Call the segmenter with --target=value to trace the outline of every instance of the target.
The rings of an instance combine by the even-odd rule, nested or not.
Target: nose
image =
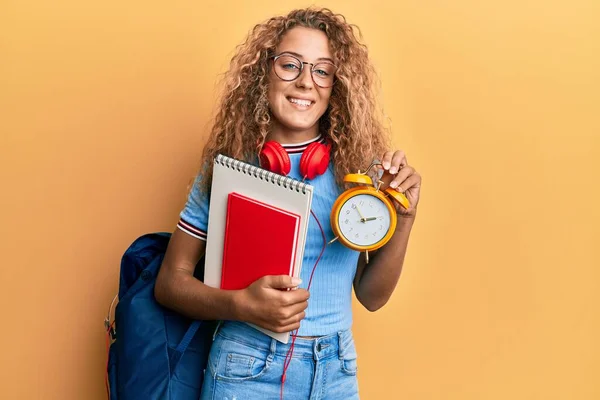
[[[297,87],[302,87],[310,89],[313,88],[314,84],[311,69],[312,65],[308,63],[304,63],[304,65],[301,73],[296,82]]]

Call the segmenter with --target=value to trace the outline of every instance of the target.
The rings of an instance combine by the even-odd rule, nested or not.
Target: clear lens
[[[296,79],[300,75],[301,69],[301,64],[299,60],[294,57],[285,55],[276,59],[275,64],[275,71],[279,78],[284,80],[289,81]]]
[[[312,74],[313,78],[318,85],[324,87],[329,87],[333,85],[335,73],[335,65],[328,63],[318,63],[313,67]]]
[[[288,55],[283,55],[276,58],[274,64],[274,69],[277,76],[284,81],[292,81],[296,79],[300,76],[302,69],[302,63],[296,57]],[[336,69],[335,65],[327,62],[323,62],[314,65],[312,68],[312,78],[317,85],[325,88],[333,86]]]

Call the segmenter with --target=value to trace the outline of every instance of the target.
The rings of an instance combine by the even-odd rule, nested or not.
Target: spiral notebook
[[[232,193],[240,195],[299,216],[296,243],[296,251],[291,275],[296,277],[300,276],[312,201],[313,189],[311,185],[292,178],[280,175],[242,161],[220,154],[214,158],[206,247],[204,283],[212,287],[221,288],[223,273],[223,256],[225,244],[229,198]],[[287,343],[289,339],[289,333],[277,333],[252,325],[257,329],[283,343]],[[270,225],[257,223],[253,232],[257,235],[274,227]],[[265,247],[264,252],[270,252],[269,247]]]

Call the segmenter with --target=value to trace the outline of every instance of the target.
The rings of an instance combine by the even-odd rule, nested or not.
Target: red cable
[[[284,367],[281,382],[280,395],[280,399],[283,400],[283,395],[284,385],[286,377],[286,372],[292,359],[295,342],[297,336],[298,328],[292,335],[292,342],[284,360]],[[309,291],[312,283],[312,281],[316,267],[320,260],[325,250],[327,242],[323,228],[315,214],[311,209],[311,213],[315,219],[318,225],[322,235],[323,241],[323,246],[321,251],[312,269],[307,288],[307,291]]]

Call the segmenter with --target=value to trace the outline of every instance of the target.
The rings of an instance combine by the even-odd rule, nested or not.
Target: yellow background
[[[363,399],[459,400],[502,399],[600,399],[600,327],[599,184],[600,3],[596,0],[402,1],[331,1],[326,4],[360,26],[383,81],[383,96],[397,144],[424,176],[422,200],[403,275],[393,298],[383,310],[373,314],[356,309],[355,331],[359,353],[360,383]],[[2,327],[0,331],[0,388],[2,399],[105,399],[103,375],[106,358],[102,320],[117,289],[120,256],[130,242],[145,232],[173,229],[196,165],[214,101],[216,77],[225,69],[234,48],[254,24],[270,16],[308,3],[293,1],[125,1],[4,1],[0,5],[0,219]]]

